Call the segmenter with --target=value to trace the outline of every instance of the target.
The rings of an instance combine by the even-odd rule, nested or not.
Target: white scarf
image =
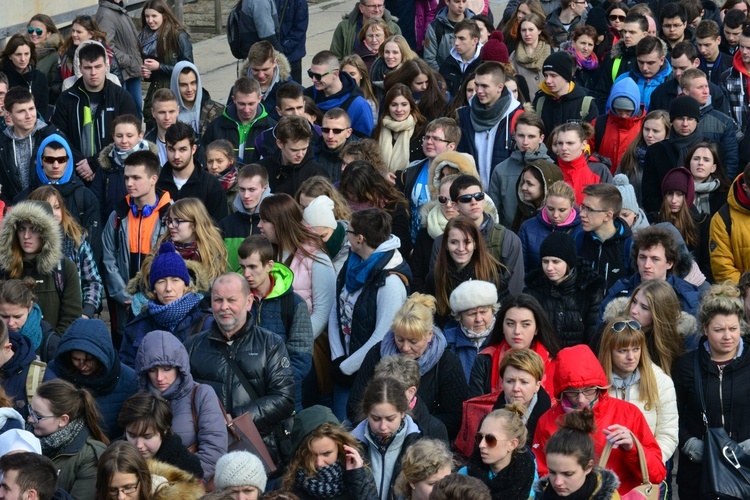
[[[406,119],[400,122],[393,120],[389,115],[385,115],[383,119],[379,142],[383,159],[387,162],[386,167],[386,172],[395,172],[399,170],[403,170],[409,164],[410,150],[410,141],[414,132],[416,122],[413,115],[409,115]],[[394,132],[398,134],[394,145],[393,136]]]

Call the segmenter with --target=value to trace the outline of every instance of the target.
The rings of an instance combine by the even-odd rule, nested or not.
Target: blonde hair
[[[539,354],[530,349],[510,349],[503,357],[499,366],[499,373],[502,378],[507,367],[509,366],[528,373],[534,377],[537,382],[541,381],[544,375],[544,363]]]
[[[391,326],[391,330],[398,330],[399,334],[411,339],[424,339],[433,327],[434,323],[434,314],[436,310],[436,300],[433,296],[419,293],[414,293],[409,296],[404,304],[395,314]]]
[[[501,409],[495,410],[488,414],[484,419],[496,419],[500,421],[504,431],[510,440],[517,439],[519,443],[513,451],[514,454],[525,452],[525,445],[527,441],[528,434],[528,430],[523,420],[527,408],[521,403],[513,403],[507,405]]]
[[[725,316],[737,315],[738,319],[742,322],[745,313],[741,290],[732,282],[728,280],[722,283],[713,285],[703,299],[700,306],[698,314],[698,320],[702,328],[707,327],[715,315],[727,315]]]
[[[576,206],[575,205],[575,193],[572,187],[564,181],[560,180],[553,183],[548,187],[546,192],[545,201],[553,196],[562,198],[566,199],[570,202],[572,207]]]
[[[612,381],[613,366],[612,357],[615,350],[631,347],[640,347],[640,356],[637,368],[639,369],[640,379],[638,383],[640,400],[644,402],[644,410],[649,411],[660,406],[658,388],[648,349],[645,332],[630,327],[627,322],[632,320],[627,317],[618,317],[609,322],[604,330],[599,351],[598,359],[609,381]],[[626,322],[626,327],[620,332],[615,331],[613,325],[617,322]]]
[[[417,59],[417,54],[410,48],[407,40],[401,35],[397,34],[389,37],[379,46],[378,55],[382,59],[384,56],[384,51],[386,43],[395,43],[399,48],[401,55],[401,64],[409,60]]]
[[[439,440],[426,438],[418,441],[406,450],[401,460],[402,470],[395,483],[395,491],[407,499],[411,499],[412,489],[409,484],[425,480],[447,466],[453,467],[454,463],[452,454],[444,442]]]

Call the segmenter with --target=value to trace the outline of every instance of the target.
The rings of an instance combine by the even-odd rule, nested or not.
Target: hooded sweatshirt
[[[374,124],[372,115],[372,111],[369,104],[363,96],[362,92],[352,77],[346,73],[340,72],[339,77],[343,86],[340,91],[330,96],[326,96],[325,92],[319,92],[313,85],[305,90],[305,94],[313,98],[316,105],[324,112],[337,107],[343,108],[347,113],[351,120],[351,128],[360,133],[364,137],[368,137],[372,135]]]
[[[27,395],[26,384],[29,367],[36,358],[35,351],[30,340],[19,333],[13,332],[9,332],[8,341],[11,345],[13,356],[4,363],[0,368],[0,380],[7,396],[13,400],[15,408],[21,413],[24,418],[28,416],[28,406],[30,401]]]
[[[4,128],[3,133],[13,141],[13,153],[15,160],[15,167],[23,189],[29,188],[29,169],[22,167],[31,165],[34,146],[34,137],[36,133],[48,125],[39,117],[30,134],[24,137],[18,137],[13,132],[14,129],[11,125]],[[5,166],[6,170],[10,166]]]
[[[200,128],[201,108],[203,95],[202,88],[202,81],[200,73],[195,65],[189,61],[180,61],[175,66],[171,76],[170,88],[177,98],[179,109],[178,121],[191,125],[197,135],[201,132]],[[179,76],[184,68],[189,68],[195,72],[197,83],[195,99],[192,108],[188,108],[185,104],[181,95],[179,87]]]
[[[258,204],[252,212],[248,212],[245,208],[239,195],[234,199],[233,206],[235,212],[222,219],[218,225],[228,252],[228,271],[236,271],[239,267],[239,261],[237,250],[244,239],[248,236],[254,234],[259,234],[258,223],[260,219],[259,208],[263,200],[272,194],[270,187],[266,187]]]
[[[71,149],[66,140],[61,136],[57,134],[52,134],[43,140],[37,151],[36,162],[36,174],[38,179],[42,185],[51,184],[65,184],[70,181],[74,171],[74,161]],[[53,142],[56,142],[63,146],[68,157],[65,170],[61,178],[54,180],[50,180],[44,172],[42,159],[46,146]]]
[[[617,80],[614,84],[606,105],[605,114],[598,117],[592,124],[595,129],[595,135],[596,151],[603,156],[611,160],[610,170],[613,175],[620,163],[621,159],[628,147],[637,137],[640,131],[642,122],[646,116],[646,112],[641,106],[641,98],[638,86],[632,78],[625,77]],[[632,102],[635,109],[630,117],[619,117],[612,108],[612,104],[615,98],[625,97]],[[599,127],[595,124],[605,121]],[[600,136],[599,130],[603,131]]]
[[[621,79],[631,77],[636,83],[640,93],[642,104],[647,112],[649,109],[651,95],[657,87],[671,77],[672,73],[672,68],[668,58],[666,56],[663,64],[657,73],[652,78],[646,78],[641,72],[637,64],[633,66],[629,72],[618,77],[615,81],[615,83]],[[666,41],[661,43],[666,47]],[[664,50],[664,54],[667,54],[667,50]]]

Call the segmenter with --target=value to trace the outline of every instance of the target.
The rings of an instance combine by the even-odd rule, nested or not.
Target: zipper
[[[382,491],[383,493],[384,489],[385,468],[386,464],[385,460],[385,456],[387,452],[387,449],[385,453],[379,450],[378,450],[381,456],[382,462],[381,471],[380,486],[379,491],[382,499]]]
[[[718,366],[719,390],[720,407],[722,428],[725,424],[724,412],[723,401],[723,372],[725,365],[721,366]]]

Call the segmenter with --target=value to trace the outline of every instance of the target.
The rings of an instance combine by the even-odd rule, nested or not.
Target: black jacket
[[[526,427],[528,431],[528,435],[526,445],[531,447],[533,440],[536,426],[539,419],[545,412],[551,408],[551,400],[549,395],[541,385],[537,393],[537,401],[526,423]],[[502,409],[507,405],[504,393],[500,393],[492,410]]]
[[[19,73],[12,63],[8,62],[2,66],[2,70],[8,78],[8,89],[16,87],[25,87],[33,94],[34,100],[38,115],[46,121],[50,118],[51,110],[49,104],[49,91],[47,78],[45,74],[31,66],[29,71],[23,74]]]
[[[573,121],[585,121],[590,123],[599,115],[599,109],[596,102],[591,101],[587,115],[581,116],[584,98],[591,93],[581,87],[575,86],[571,92],[559,98],[556,98],[547,94],[541,90],[537,91],[534,101],[534,106],[536,110],[538,100],[544,95],[544,101],[540,116],[544,123],[546,130],[553,130],[556,126]]]
[[[14,403],[14,407],[24,418],[28,418],[28,406],[30,401],[28,398],[26,386],[27,376],[31,364],[37,357],[30,340],[21,334],[15,333],[9,333],[7,342],[12,346],[13,355],[0,369],[0,383],[8,397],[12,399]]]
[[[466,76],[475,72],[477,67],[482,63],[481,57],[477,57],[469,63],[463,72],[459,63],[451,53],[443,62],[440,66],[439,73],[445,80],[447,89],[453,96],[457,95]]]
[[[605,241],[598,239],[593,232],[581,232],[576,237],[576,243],[579,257],[586,261],[605,281],[607,290],[620,279],[631,275],[631,264],[632,232],[627,224],[619,218],[614,221],[616,233]]]
[[[661,109],[669,112],[670,104],[679,94],[679,83],[676,78],[671,78],[661,84],[655,89],[651,95],[649,107],[649,111]],[[725,114],[729,115],[729,102],[725,98],[725,94],[719,86],[709,81],[709,86],[711,101],[713,108]]]
[[[9,206],[12,201],[23,189],[20,178],[19,167],[16,163],[14,140],[4,132],[0,132],[0,183],[2,190],[0,197]],[[35,168],[38,147],[45,138],[53,134],[57,134],[65,137],[63,133],[54,125],[48,125],[40,126],[45,122],[37,122],[38,128],[31,133],[28,137],[22,140],[30,140],[33,145],[28,165],[20,166],[28,171],[27,179],[31,182]]]
[[[201,143],[204,148],[214,141],[220,139],[226,139],[234,146],[237,153],[237,157],[241,159],[241,163],[246,164],[256,162],[259,158],[256,148],[256,139],[258,135],[265,130],[274,126],[277,123],[268,114],[263,104],[258,104],[255,119],[251,122],[249,131],[245,140],[243,152],[239,152],[240,137],[239,128],[239,120],[235,104],[231,104],[225,108],[224,113],[209,124],[201,139]]]
[[[526,280],[527,287],[525,291],[536,298],[545,310],[555,329],[562,347],[569,347],[583,343],[588,344],[593,336],[598,318],[599,309],[604,293],[605,281],[596,271],[581,259],[576,267],[573,275],[558,285],[553,284],[546,276],[541,268],[535,269],[528,274]]]
[[[635,51],[636,46],[626,47],[623,40],[619,40],[613,47],[611,52],[606,55],[600,66],[598,84],[595,90],[596,94],[599,98],[597,105],[603,109],[606,108],[606,101],[612,88],[614,81],[621,75],[637,67]],[[615,66],[617,66],[617,70],[615,72]]]
[[[98,169],[98,155],[104,147],[112,143],[112,122],[116,117],[126,114],[139,115],[132,97],[125,89],[106,80],[102,92],[102,98],[95,113],[92,117],[93,127],[94,151],[83,151],[84,123],[84,108],[89,106],[89,95],[84,86],[83,79],[79,78],[73,86],[61,94],[57,100],[51,122],[58,127],[67,137],[76,163],[85,158],[88,160],[90,166],[94,171]]]
[[[280,422],[292,416],[294,410],[295,394],[294,376],[285,343],[278,335],[254,325],[252,315],[248,313],[245,324],[233,337],[230,344],[214,322],[209,330],[188,339],[185,344],[190,358],[191,372],[196,382],[211,385],[227,411],[235,418],[249,411],[272,456],[278,457],[278,446],[273,433]],[[254,398],[246,392],[238,377],[228,363],[227,356],[233,358],[259,398]]]
[[[426,286],[426,279],[429,272],[429,267],[434,241],[434,239],[430,236],[426,227],[422,227],[417,234],[411,257],[409,263],[412,273],[411,292],[417,292],[424,293]]]
[[[296,165],[282,165],[281,151],[277,149],[272,156],[265,158],[258,163],[265,167],[268,173],[269,186],[273,194],[284,193],[294,197],[301,184],[312,176],[323,176],[330,179],[329,174],[313,157],[312,147],[308,147],[307,153],[300,164]]]
[[[159,449],[155,454],[153,458],[159,461],[170,464],[180,469],[193,475],[197,478],[203,478],[204,475],[200,460],[197,455],[190,452],[183,443],[179,435],[170,432],[163,438],[162,443]]]
[[[190,197],[197,198],[203,202],[209,214],[216,223],[228,215],[228,206],[225,192],[218,180],[202,168],[194,157],[193,161],[194,167],[193,172],[183,187],[178,190],[173,178],[173,170],[170,163],[164,164],[157,183],[157,189],[169,192],[173,201]]]

